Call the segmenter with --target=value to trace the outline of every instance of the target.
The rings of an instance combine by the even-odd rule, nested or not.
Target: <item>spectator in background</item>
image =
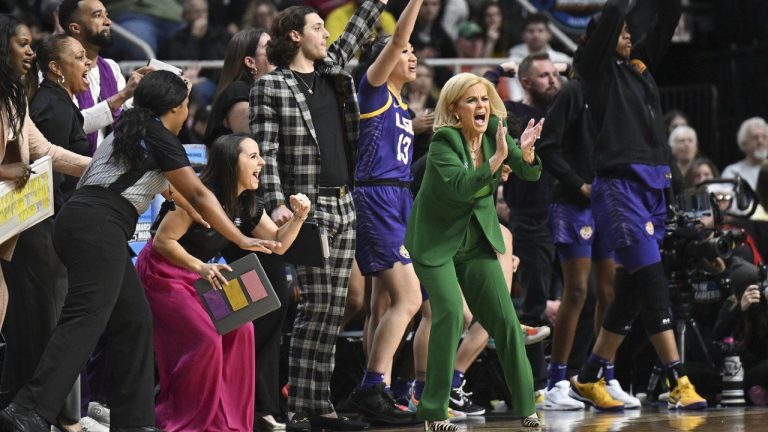
[[[757,187],[757,179],[760,167],[768,158],[768,125],[764,119],[760,117],[754,117],[744,121],[739,128],[737,135],[737,142],[739,147],[746,157],[740,161],[727,166],[724,170],[722,176],[725,178],[733,178],[738,175],[746,180],[753,190]]]
[[[434,121],[434,111],[437,101],[436,94],[438,93],[434,85],[434,70],[428,65],[421,63],[417,65],[416,76],[416,80],[406,86],[407,91],[405,93],[406,98],[409,102],[409,107],[412,112],[413,120],[414,140],[413,159],[414,163],[427,153],[432,136]]]
[[[158,53],[160,46],[171,36],[183,28],[182,13],[182,0],[159,0],[145,1],[123,0],[105,0],[104,4],[111,11],[114,21],[131,33],[146,42],[154,53]],[[116,35],[115,44],[110,53],[112,57],[118,60],[147,60],[147,54],[122,36]]]
[[[270,0],[253,0],[248,6],[245,11],[242,22],[242,28],[259,28],[268,31],[271,27],[274,19],[277,13],[277,9],[274,3]]]
[[[457,55],[454,39],[450,37],[439,20],[442,6],[442,0],[425,0],[420,10],[411,40],[416,56],[421,59],[440,58],[455,58]],[[451,70],[445,67],[435,67],[435,81],[440,88],[453,74]]]
[[[87,135],[89,146],[89,154],[93,154],[100,143],[109,132],[107,127],[111,125],[119,115],[123,106],[133,95],[134,90],[148,68],[141,68],[133,72],[127,83],[116,61],[99,56],[101,51],[111,46],[114,40],[111,30],[111,21],[108,16],[108,12],[102,2],[97,0],[65,0],[59,5],[58,14],[59,22],[65,32],[81,43],[86,50],[86,54],[93,66],[88,72],[89,87],[83,91],[75,94],[74,99],[84,118],[83,129]]]
[[[252,0],[209,0],[209,23],[215,26],[226,28],[228,33],[235,34],[240,28],[241,21],[245,15],[247,9],[252,4]]]
[[[509,52],[510,59],[518,64],[526,57],[531,54],[538,53],[547,53],[550,60],[554,63],[565,63],[570,64],[572,61],[571,57],[564,53],[556,51],[549,45],[552,38],[551,32],[549,28],[550,22],[548,16],[538,13],[534,13],[527,16],[524,21],[522,35],[523,43],[514,46]],[[508,80],[510,100],[518,102],[524,98],[525,92],[519,82],[515,80]]]
[[[485,50],[484,57],[505,58],[507,56],[512,44],[511,26],[504,24],[504,17],[500,5],[494,0],[488,0],[481,7],[478,21],[482,23],[485,35]]]
[[[465,21],[459,26],[458,33],[458,38],[456,44],[458,58],[470,58],[468,59],[480,58],[484,55],[485,49],[485,39],[482,27],[473,21]],[[469,72],[481,75],[480,67],[466,66],[466,65],[461,67],[461,72]]]
[[[672,130],[669,136],[668,141],[674,158],[679,168],[681,173],[686,173],[689,169],[693,161],[698,155],[698,141],[696,131],[688,125],[681,125]]]
[[[469,5],[467,0],[443,0],[443,8],[441,18],[442,27],[446,30],[447,34],[451,37],[451,41],[455,41],[458,36],[458,28],[461,23],[469,19],[470,13]]]
[[[331,11],[326,18],[326,27],[330,35],[327,43],[330,44],[337,40],[341,35],[350,19],[358,8],[362,5],[363,0],[353,0]],[[391,13],[385,10],[382,13],[379,20],[374,27],[373,31],[380,36],[392,36],[396,25],[396,19]]]
[[[209,147],[218,136],[231,133],[249,133],[249,94],[254,82],[263,75],[274,70],[274,66],[269,63],[266,52],[267,43],[271,40],[270,36],[265,30],[252,28],[243,30],[234,35],[227,48],[221,75],[211,113],[212,117],[206,130],[204,141]]]
[[[696,158],[690,165],[688,169],[684,172],[685,176],[685,185],[689,188],[697,186],[704,181],[720,177],[718,169],[712,161],[706,158]]]
[[[676,127],[683,125],[689,125],[689,121],[686,114],[679,110],[672,110],[665,113],[664,118],[663,118],[665,130],[668,136]]]
[[[186,23],[186,27],[177,32],[162,48],[160,57],[164,59],[209,60],[216,60],[221,58],[221,54],[225,51],[231,37],[225,28],[209,25],[208,0],[183,0],[183,18]],[[192,96],[200,107],[204,107],[210,104],[213,100],[219,73],[212,71],[206,71],[201,74],[197,82],[193,87]]]
[[[509,51],[509,55],[513,61],[519,62],[527,56],[534,53],[546,52],[549,55],[552,62],[561,63],[571,63],[571,57],[564,53],[552,49],[550,45],[552,34],[549,28],[550,20],[546,15],[538,13],[534,13],[529,15],[524,21],[522,35],[523,43],[516,45]]]

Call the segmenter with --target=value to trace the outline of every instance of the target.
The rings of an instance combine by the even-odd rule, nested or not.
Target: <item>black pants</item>
[[[280,308],[253,321],[256,357],[255,409],[256,417],[269,414],[280,415],[281,411],[279,398],[280,388],[280,349],[283,324],[288,310],[290,290],[286,282],[285,263],[277,256],[262,254],[257,254],[260,261],[281,303]],[[250,253],[231,245],[224,250],[223,255],[228,262],[232,262]]]
[[[152,318],[141,284],[130,258],[127,242],[136,227],[137,212],[129,202],[115,193],[100,187],[87,187],[77,191],[59,212],[55,222],[54,244],[62,261],[67,268],[69,288],[59,322],[51,337],[33,377],[17,395],[16,401],[27,408],[34,408],[50,422],[54,422],[66,396],[103,333],[108,334],[111,363],[112,387],[110,392],[111,422],[112,427],[133,427],[154,425]]]
[[[514,241],[514,254],[519,257],[520,261],[518,273],[518,279],[523,289],[522,298],[516,302],[519,312],[520,322],[525,325],[536,326],[544,324],[543,317],[552,286],[553,274],[555,263],[555,248],[545,218],[539,219],[525,217],[510,221],[510,229],[513,233]],[[545,355],[542,343],[526,346],[526,351],[533,373],[535,389],[545,388],[547,377]]]
[[[53,247],[53,231],[54,221],[50,217],[20,234],[11,262],[2,261],[2,266],[9,292],[9,301],[6,318],[2,329],[6,344],[6,348],[0,384],[0,406],[5,407],[33,375],[44,350],[58,320],[67,290],[67,273]]]

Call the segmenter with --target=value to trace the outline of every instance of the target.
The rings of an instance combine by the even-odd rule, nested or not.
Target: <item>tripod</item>
[[[673,271],[670,275],[670,299],[674,320],[674,331],[681,364],[685,363],[688,351],[687,338],[689,331],[693,334],[695,342],[700,349],[707,364],[714,369],[715,365],[711,358],[706,344],[700,332],[696,321],[691,315],[691,303],[693,299],[693,285],[697,282],[706,282],[713,279],[703,278],[694,280],[693,278],[684,273]],[[655,391],[658,386],[663,375],[663,369],[655,364],[650,376],[647,389],[648,400],[652,402],[655,398]],[[724,279],[717,282],[730,290],[730,279]],[[662,383],[662,388],[666,387]]]

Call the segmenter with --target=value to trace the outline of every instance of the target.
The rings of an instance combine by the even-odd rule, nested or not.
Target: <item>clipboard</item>
[[[287,262],[297,265],[316,267],[325,267],[326,258],[329,258],[329,248],[327,236],[323,234],[317,223],[310,221],[305,221],[291,247],[282,255],[282,259]]]
[[[218,334],[223,335],[271,312],[279,308],[281,304],[256,255],[252,253],[230,264],[233,272],[221,271],[228,282],[221,290],[215,290],[207,280],[200,278],[193,283],[205,309],[212,321]]]

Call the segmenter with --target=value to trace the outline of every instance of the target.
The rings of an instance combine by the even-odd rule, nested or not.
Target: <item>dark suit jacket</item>
[[[321,168],[319,147],[313,121],[305,98],[296,79],[288,67],[280,67],[257,80],[250,93],[250,126],[252,135],[261,148],[262,156],[266,163],[261,176],[261,188],[264,192],[267,212],[281,205],[288,205],[285,195],[304,193],[312,202],[316,202],[319,185],[318,180]],[[367,0],[350,20],[342,36],[328,48],[328,57],[315,63],[315,69],[321,78],[330,80],[336,92],[339,107],[343,115],[343,136],[349,172],[353,174],[359,130],[359,108],[353,79],[344,67],[367,36],[384,8],[384,4],[377,0]]]

